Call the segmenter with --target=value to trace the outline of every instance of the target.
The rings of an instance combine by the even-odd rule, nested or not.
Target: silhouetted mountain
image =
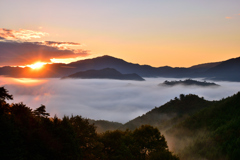
[[[209,77],[215,80],[219,80],[236,81],[240,81],[240,57],[236,58],[230,59],[226,61],[224,61],[218,65],[214,67],[207,70],[203,75],[207,77]]]
[[[106,69],[96,70],[90,70],[78,72],[74,74],[72,74],[66,77],[63,77],[63,79],[70,78],[74,78],[91,79],[110,79],[127,80],[133,80],[144,81],[144,79],[138,75],[134,73],[130,74],[122,74],[116,70],[112,68],[104,68]]]
[[[208,79],[222,80],[233,81],[240,81],[240,74],[239,70],[240,66],[239,58],[231,59],[226,61],[196,65],[189,68],[181,68],[177,67],[173,68],[168,66],[160,67],[154,67],[147,65],[142,65],[130,63],[118,58],[113,57],[109,56],[101,56],[103,57],[98,57],[90,59],[82,60],[68,64],[49,64],[45,65],[42,69],[38,70],[34,70],[28,67],[24,68],[16,67],[0,67],[0,75],[10,76],[15,77],[29,77],[33,78],[62,77],[67,76],[74,73],[82,71],[93,70],[100,70],[106,68],[113,68],[117,70],[123,74],[128,74],[135,73],[142,77],[158,77],[181,78],[191,78],[204,77]]]
[[[196,86],[209,87],[214,86],[216,87],[220,85],[215,84],[217,83],[203,81],[203,82],[190,79],[187,79],[183,81],[182,80],[176,81],[167,81],[167,80],[160,84],[158,85],[169,86],[181,85],[188,86]]]
[[[113,68],[117,70],[123,74],[126,74],[135,73],[143,77],[147,77],[170,76],[174,76],[174,77],[186,72],[189,69],[185,68],[176,68],[168,67],[168,66],[156,68],[148,65],[142,65],[130,63],[118,58],[113,57],[105,55],[106,56],[98,57],[96,58],[83,60],[75,62],[69,64],[69,66],[73,67],[78,68],[82,71],[93,69],[99,70],[100,69],[109,68]]]
[[[190,69],[194,69],[196,73],[197,72],[204,72],[211,68],[212,68],[220,64],[222,62],[215,62],[211,63],[206,63],[192,66],[191,68],[190,66]]]

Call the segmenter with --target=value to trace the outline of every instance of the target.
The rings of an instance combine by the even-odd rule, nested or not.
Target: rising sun
[[[43,65],[47,64],[43,62],[37,62],[35,63],[30,65],[26,65],[29,67],[33,69],[39,69],[43,67]]]

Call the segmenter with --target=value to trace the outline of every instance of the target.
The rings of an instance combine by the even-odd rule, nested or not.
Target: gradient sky
[[[240,56],[240,0],[171,0],[167,1],[159,0],[43,0],[39,1],[27,0],[0,0],[0,28],[18,31],[21,29],[44,32],[49,34],[41,38],[24,40],[24,42],[48,41],[81,43],[81,46],[70,46],[74,49],[82,49],[81,54],[85,57],[94,57],[104,55],[109,55],[120,58],[134,63],[147,64],[157,67],[167,65],[175,67],[188,67],[196,64],[226,60]],[[90,54],[85,54],[85,49]]]

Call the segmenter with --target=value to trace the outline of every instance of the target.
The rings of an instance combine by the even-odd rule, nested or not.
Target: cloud
[[[8,65],[13,66],[20,65],[18,66],[35,63],[36,61],[47,62],[51,62],[50,59],[57,58],[73,58],[85,56],[89,55],[89,51],[78,49],[76,50],[68,48],[67,49],[63,48],[59,48],[54,46],[49,46],[50,44],[54,44],[53,42],[47,41],[46,46],[44,43],[40,42],[26,42],[6,41],[0,41],[0,66]],[[67,42],[59,42],[60,46],[62,44],[76,45],[79,43]]]
[[[38,44],[46,45],[49,46],[56,47],[60,49],[69,49],[68,45],[69,46],[80,46],[81,44],[80,43],[70,42],[65,42],[51,41],[45,41],[41,42],[38,42]]]
[[[29,40],[33,38],[39,38],[49,35],[48,33],[44,32],[28,30],[23,29],[19,29],[19,31],[12,30],[3,28],[0,28],[0,35],[1,39],[12,40]]]
[[[59,46],[63,45],[64,47],[64,45],[69,46],[77,46],[75,45],[79,46],[80,44],[81,43],[69,42],[64,42],[50,41],[44,41],[43,43],[48,45],[52,45],[50,46],[54,45],[52,46],[58,45],[56,46],[61,45]]]
[[[61,60],[68,59],[67,61],[71,60],[73,61],[85,56],[89,55],[89,50],[75,49],[69,48],[82,45],[80,43],[72,42],[47,41],[35,42],[28,42],[28,40],[35,38],[40,38],[49,35],[48,33],[44,32],[28,30],[23,29],[19,29],[19,31],[8,29],[0,28],[0,66],[8,65],[9,66],[18,66],[30,64],[37,62],[35,61],[48,62],[54,62],[55,59]]]
[[[234,17],[224,17],[227,19],[232,19]]]
[[[29,79],[24,79],[8,78],[0,77],[0,86],[4,85],[14,97],[14,102],[23,102],[33,109],[37,108],[42,104],[46,105],[48,111],[53,117],[56,113],[60,118],[64,115],[70,116],[72,115],[81,115],[84,117],[122,122],[124,123],[143,114],[144,114],[152,109],[156,106],[160,106],[164,104],[175,97],[179,97],[180,94],[196,94],[208,100],[219,100],[224,97],[230,96],[238,92],[240,83],[236,82],[215,82],[221,86],[216,88],[196,87],[198,86],[188,87],[180,86],[168,87],[158,86],[158,84],[163,82],[166,80],[175,80],[177,79],[163,78],[146,78],[146,81],[141,82],[135,81],[105,80],[91,79],[75,79],[61,80],[56,78],[46,79],[39,79],[35,80]]]

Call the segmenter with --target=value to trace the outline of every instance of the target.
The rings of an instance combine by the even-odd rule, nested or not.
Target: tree
[[[125,131],[116,130],[114,131],[107,131],[104,133],[100,135],[100,140],[103,144],[103,151],[104,155],[103,159],[112,160],[132,159],[136,159],[135,158],[132,154],[132,150],[131,144],[133,141],[131,134],[131,132]]]
[[[9,100],[13,100],[13,96],[7,93],[9,92],[3,87],[0,87],[0,100],[7,100],[5,99]]]
[[[185,96],[184,94],[180,94],[180,100],[182,100],[186,97]]]
[[[5,100],[13,100],[13,96],[7,93],[9,92],[3,87],[0,87],[0,115],[7,114],[8,114],[10,109],[10,105],[8,103],[7,104]]]
[[[41,106],[34,110],[33,113],[35,116],[47,118],[49,115],[50,117],[50,114],[46,112],[46,108],[45,105],[41,105]]]
[[[177,159],[175,160],[179,159],[171,153],[168,149],[167,143],[164,136],[162,135],[161,134],[158,129],[153,127],[149,125],[142,125],[141,127],[134,130],[133,133],[133,138],[135,139],[135,143],[134,148],[135,146],[138,152],[137,159],[144,159],[142,160],[149,159],[157,159],[157,158],[166,160],[170,160]]]
[[[78,149],[81,150],[83,159],[98,159],[101,153],[101,145],[98,141],[98,139],[95,126],[92,124],[90,124],[88,120],[83,118],[80,116],[72,116],[69,120],[71,124],[76,135],[76,140],[78,144]]]

